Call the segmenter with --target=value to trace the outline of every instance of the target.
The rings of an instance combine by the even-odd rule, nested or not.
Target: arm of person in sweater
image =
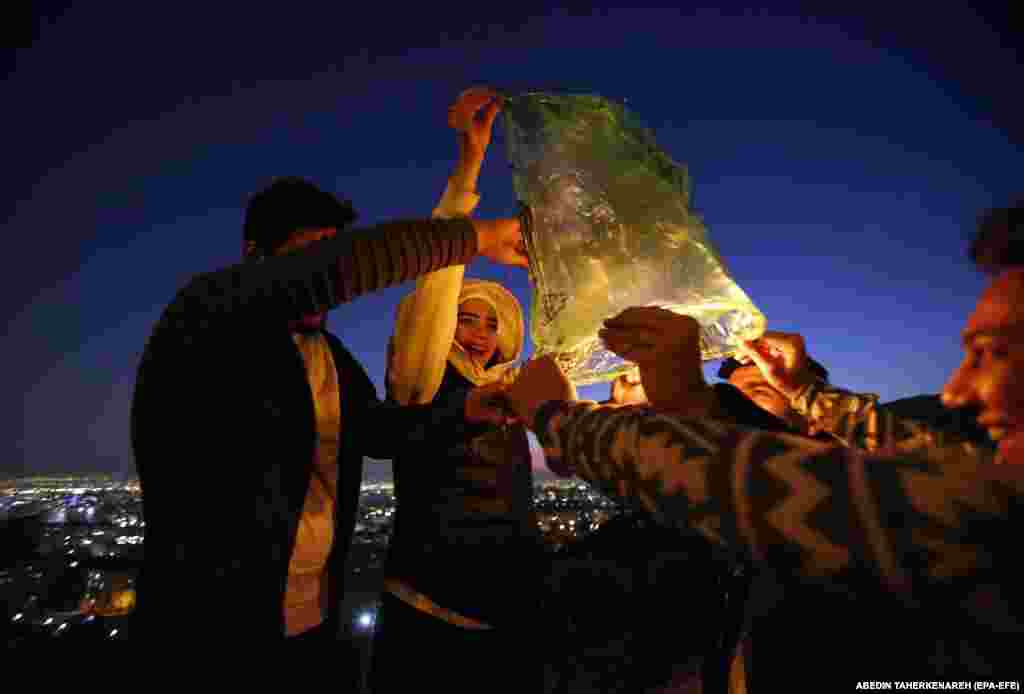
[[[595,403],[571,403],[568,381],[551,358],[529,362],[506,396],[516,413],[536,431],[550,469],[561,476],[577,475],[614,495],[645,507],[667,524],[695,529],[726,548],[804,577],[842,581],[844,574],[872,572],[888,587],[914,602],[918,589],[950,583],[963,590],[963,606],[976,620],[991,623],[1000,613],[967,596],[976,594],[993,566],[1000,538],[1010,532],[1011,516],[1024,494],[1024,467],[1012,473],[959,450],[923,450],[911,455],[884,457],[795,435],[752,431],[702,414],[667,416],[653,408],[600,406]],[[677,365],[693,360],[697,331],[689,320],[671,321],[659,310],[646,307],[622,313],[603,334],[607,347],[643,366],[649,359],[666,359]],[[1002,625],[1019,631],[1021,624]]]
[[[940,449],[959,451],[981,458],[994,459],[994,452],[972,444],[967,435],[954,429],[940,429],[919,421],[898,417],[880,407],[878,396],[870,393],[858,394],[823,382],[810,371],[803,337],[795,333],[768,332],[759,339],[744,345],[743,351],[773,386],[789,398],[793,409],[806,418],[810,426],[809,435],[824,432],[831,434],[845,445],[870,451],[895,453],[926,449],[934,452]]]
[[[913,601],[924,585],[960,585],[966,597],[994,563],[991,549],[1000,533],[1011,532],[1011,514],[1024,496],[1024,470],[983,464],[969,456],[933,458],[920,451],[914,456],[882,457],[793,435],[748,431],[714,420],[679,420],[640,408],[599,407],[595,403],[549,402],[539,408],[532,424],[548,458],[562,474],[576,474],[607,492],[641,505],[669,525],[694,528],[716,543],[729,547],[757,561],[813,579],[840,579],[846,571],[871,570],[886,586]],[[998,615],[977,613],[976,620],[991,622]],[[965,599],[964,609],[986,611]],[[1024,625],[1015,622],[1008,627],[1019,631]]]
[[[359,428],[363,443],[364,454],[377,458],[395,458],[415,455],[417,451],[437,450],[452,447],[480,433],[480,425],[500,425],[508,423],[508,416],[498,397],[505,389],[501,383],[465,389],[457,389],[436,398],[430,403],[406,405],[388,399],[381,401],[374,396],[368,399],[355,424]]]
[[[790,400],[793,408],[807,419],[811,426],[810,434],[825,432],[832,434],[845,445],[875,452],[908,452],[924,449],[934,450],[945,449],[960,450],[991,462],[995,457],[994,451],[971,440],[969,435],[957,428],[940,428],[919,420],[898,416],[879,404],[879,396],[868,393],[856,393],[819,381],[808,385]]]
[[[344,232],[331,239],[319,241],[292,253],[242,263],[197,277],[179,292],[169,309],[172,318],[194,316],[206,321],[254,320],[287,321],[326,311],[367,293],[409,280],[449,265],[466,263],[479,253],[503,262],[516,263],[514,248],[520,238],[517,220],[418,220],[385,223],[367,229]]]
[[[454,265],[421,276],[417,281],[415,290],[402,300],[398,308],[387,372],[389,394],[401,404],[416,404],[430,402],[440,386],[456,329],[458,298],[462,288],[465,265]],[[457,131],[460,158],[432,217],[446,219],[469,216],[480,200],[476,190],[480,168],[489,142],[494,121],[500,106],[497,96],[488,90],[470,90],[464,91],[449,110],[449,125]]]

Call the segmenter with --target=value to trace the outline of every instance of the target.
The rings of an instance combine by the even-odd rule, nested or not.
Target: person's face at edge
[[[1024,463],[1024,268],[1013,268],[998,275],[983,292],[963,331],[964,358],[943,389],[942,400],[944,405],[951,408],[969,407],[977,410],[977,421],[998,445],[998,461],[1006,463]]]
[[[497,316],[493,308],[486,302],[479,299],[469,299],[459,305],[455,339],[466,351],[474,361],[483,367],[489,363],[497,349],[498,323]]]

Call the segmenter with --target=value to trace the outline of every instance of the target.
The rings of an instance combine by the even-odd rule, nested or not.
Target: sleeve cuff
[[[480,200],[480,195],[473,191],[458,188],[455,182],[449,179],[442,197],[433,213],[435,217],[450,218],[470,215],[474,211]]]
[[[440,264],[432,267],[428,271],[434,271],[457,265],[467,265],[479,254],[477,230],[471,220],[467,218],[456,218],[452,219],[435,219],[437,226],[434,232],[434,238],[427,241],[431,243],[440,243],[441,255],[446,260]]]

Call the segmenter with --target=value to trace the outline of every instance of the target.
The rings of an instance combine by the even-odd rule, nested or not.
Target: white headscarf
[[[468,380],[478,386],[498,382],[510,382],[515,376],[517,363],[524,351],[525,325],[521,305],[512,293],[496,282],[476,279],[467,279],[462,282],[456,301],[446,300],[438,304],[434,293],[421,286],[403,298],[398,307],[389,356],[388,385],[391,395],[404,404],[419,404],[431,402],[438,392],[446,364],[450,363]],[[469,299],[480,299],[494,308],[498,320],[497,351],[499,362],[487,367],[479,365],[455,340],[459,306]],[[436,307],[436,313],[427,314],[426,307]]]
[[[484,301],[494,309],[498,321],[497,344],[498,362],[489,367],[482,366],[468,355],[464,348],[453,338],[448,360],[463,376],[478,386],[501,381],[518,360],[523,350],[524,336],[524,328],[522,312],[519,302],[514,295],[498,283],[483,280],[467,279],[464,283],[458,299],[459,306],[472,299]]]

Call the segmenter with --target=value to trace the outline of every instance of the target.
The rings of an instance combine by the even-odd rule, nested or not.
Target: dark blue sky
[[[233,13],[213,3],[105,10],[51,7],[13,32],[22,49],[6,52],[4,198],[0,198],[5,266],[3,355],[7,364],[0,436],[0,477],[33,472],[102,470],[132,472],[127,412],[138,358],[159,311],[189,275],[237,260],[244,199],[274,175],[301,175],[354,200],[365,223],[430,214],[454,159],[454,138],[445,126],[445,110],[456,93],[473,84],[589,91],[626,101],[653,129],[662,147],[691,170],[697,205],[737,280],[768,317],[770,328],[800,332],[837,383],[890,399],[937,391],[959,359],[958,332],[983,283],[964,258],[965,239],[979,210],[1021,192],[1021,64],[1005,25],[1009,6],[981,14],[965,8],[806,17],[794,6],[787,10],[614,10],[512,14],[511,5],[452,17],[390,7],[359,16],[287,3]],[[339,308],[329,322],[382,387],[383,351],[404,285]],[[510,215],[515,201],[499,134],[482,175],[480,216]],[[528,306],[526,274],[477,262],[469,273],[506,282]],[[604,387],[582,394],[604,398]]]

